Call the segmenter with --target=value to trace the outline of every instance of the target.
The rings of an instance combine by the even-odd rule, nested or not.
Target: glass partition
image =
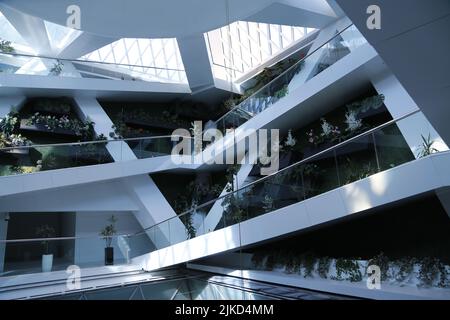
[[[49,76],[60,77],[83,78],[88,78],[114,80],[143,81],[151,82],[182,83],[186,83],[185,70],[177,69],[152,67],[137,65],[115,63],[67,59],[57,59],[49,57],[15,53],[8,53],[0,52],[0,72],[3,74],[15,74]]]
[[[137,159],[143,159],[170,155],[174,146],[177,142],[172,141],[172,136],[159,136],[155,137],[134,138],[119,140],[107,140],[84,142],[57,144],[36,145],[20,146],[0,148],[0,176],[33,173],[43,171],[109,163],[116,161],[123,161]]]
[[[155,225],[145,231],[155,245],[159,249],[211,232],[237,224],[247,220],[316,196],[345,185],[368,177],[377,173],[416,159],[415,155],[400,131],[399,124],[417,115],[418,110],[398,119],[390,121],[378,127],[356,136],[318,153],[281,170],[274,174],[258,180],[244,187],[201,205],[184,213]],[[194,223],[192,217],[200,212],[207,212],[216,205],[220,206],[220,218],[216,224],[206,224],[205,214],[201,216],[200,222]],[[131,241],[136,237],[140,238],[141,234],[129,236]]]
[[[227,129],[238,127],[254,116],[260,113],[288,95],[294,90],[314,77],[347,55],[353,50],[366,43],[365,39],[355,26],[351,25],[338,32],[333,37],[317,48],[273,80],[269,82],[256,92],[248,97],[225,115],[216,121],[218,129],[223,132]]]

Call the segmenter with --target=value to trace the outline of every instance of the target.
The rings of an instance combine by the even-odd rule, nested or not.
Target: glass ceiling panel
[[[186,77],[176,38],[156,39],[148,39],[124,38],[119,40],[83,56],[81,59],[100,62],[131,65],[132,66],[118,66],[121,68],[143,73],[151,77],[156,81],[165,82],[169,82],[186,83]]]
[[[209,47],[214,76],[221,79],[232,81],[260,65],[292,44],[316,29],[309,28],[242,21],[238,21],[218,29],[213,30],[205,34],[205,38]]]
[[[47,31],[48,38],[51,46],[54,51],[59,52],[75,40],[78,36],[82,34],[82,32],[78,30],[73,29],[53,23],[46,21],[44,21],[45,26]]]

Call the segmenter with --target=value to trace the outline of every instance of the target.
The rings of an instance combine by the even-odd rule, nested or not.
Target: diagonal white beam
[[[52,51],[46,28],[43,20],[30,15],[25,14],[0,3],[0,9],[3,14],[19,33],[22,37],[29,45],[32,48],[39,54],[46,55],[52,55],[53,51]]]
[[[210,85],[214,85],[214,80],[208,54],[208,49],[203,34],[197,34],[195,35],[181,38],[177,38],[180,53],[186,73],[190,88],[193,91],[198,88]]]
[[[81,57],[87,54],[103,47],[109,44],[118,40],[117,38],[113,38],[100,36],[84,32],[58,54],[58,57],[62,58],[71,59],[76,59]]]

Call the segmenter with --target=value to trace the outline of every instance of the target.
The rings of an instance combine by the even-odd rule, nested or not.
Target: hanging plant
[[[64,65],[60,60],[57,60],[57,62],[55,62],[53,66],[50,70],[50,74],[56,76],[60,75],[63,69]]]
[[[347,110],[354,112],[356,115],[367,112],[368,111],[372,109],[376,110],[382,106],[383,106],[385,98],[382,94],[363,99],[364,100],[354,102],[347,105]]]
[[[353,132],[361,128],[362,126],[362,119],[358,119],[357,117],[357,113],[353,109],[352,111],[351,109],[347,111],[345,115],[345,121],[343,121],[347,124],[347,128],[345,130],[349,132]]]
[[[3,40],[0,37],[0,52],[5,53],[11,53],[15,52],[15,50],[11,43],[11,41]]]

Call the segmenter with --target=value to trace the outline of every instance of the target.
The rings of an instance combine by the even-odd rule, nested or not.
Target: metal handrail
[[[287,73],[292,70],[305,60],[314,54],[324,46],[339,36],[348,29],[354,25],[350,24],[337,33],[317,48],[298,61],[293,65],[287,69],[282,73],[259,89],[250,96],[248,97],[243,101],[237,105],[214,122],[217,123],[223,119],[229,114],[236,110],[237,109],[245,102],[261,92],[261,91],[265,89],[274,82]]]
[[[242,191],[250,186],[254,185],[292,168],[294,167],[310,161],[311,160],[318,157],[323,154],[335,150],[356,140],[371,134],[384,128],[388,126],[420,112],[420,108],[415,110],[395,119],[389,121],[385,123],[360,134],[346,140],[308,157],[303,159],[280,170],[272,174],[265,176],[246,185],[236,190],[226,193],[226,194],[204,203],[196,206],[193,208],[179,214],[177,216],[166,219],[133,235],[138,235],[144,233],[148,230],[158,225],[166,222],[175,218],[179,218],[192,212],[207,206],[216,202],[224,198]]]
[[[150,66],[146,66],[130,64],[117,63],[88,60],[76,59],[61,58],[42,55],[35,55],[22,53],[12,52],[8,52],[0,51],[0,54],[32,58],[46,59],[55,60],[66,61],[78,63],[91,63],[108,65],[128,67],[134,67],[151,69],[162,70],[175,71],[180,72],[184,72],[186,71],[181,69],[167,68],[156,67]]]

